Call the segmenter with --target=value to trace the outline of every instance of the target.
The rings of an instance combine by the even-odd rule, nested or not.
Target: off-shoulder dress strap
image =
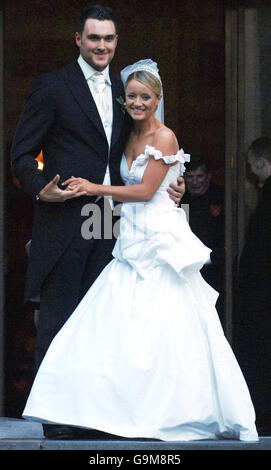
[[[181,164],[181,172],[182,174],[185,170],[184,164],[190,161],[190,154],[185,154],[183,150],[184,149],[180,149],[175,155],[163,156],[162,152],[158,149],[157,149],[153,146],[149,145],[145,145],[145,154],[147,157],[152,156],[157,160],[162,159],[167,164],[172,164],[178,162],[182,163]]]

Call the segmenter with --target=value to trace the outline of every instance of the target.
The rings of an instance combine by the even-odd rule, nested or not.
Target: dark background
[[[179,0],[166,2],[162,0],[115,0],[98,3],[113,7],[119,28],[119,43],[111,68],[116,74],[127,64],[149,57],[157,61],[163,82],[165,107],[165,123],[173,129],[186,153],[201,153],[209,157],[214,167],[214,181],[224,186],[225,119],[224,112],[225,88],[225,67],[224,2],[217,0]],[[33,80],[38,74],[51,71],[66,64],[78,56],[78,50],[74,42],[75,22],[78,10],[91,2],[76,0],[5,0],[4,5],[5,108],[6,180],[6,302],[5,407],[5,416],[20,417],[33,377],[33,350],[35,339],[35,329],[32,310],[23,306],[23,288],[27,259],[25,245],[31,237],[31,228],[33,209],[32,202],[23,192],[10,171],[9,152],[13,136]]]

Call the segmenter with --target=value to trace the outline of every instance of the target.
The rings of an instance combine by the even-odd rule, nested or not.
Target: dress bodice
[[[172,206],[173,202],[168,196],[167,189],[171,183],[177,184],[177,177],[183,174],[185,170],[184,163],[189,160],[189,155],[184,153],[182,149],[178,151],[175,155],[167,156],[163,156],[161,151],[150,145],[145,145],[145,152],[137,156],[137,157],[132,163],[130,170],[129,171],[127,163],[124,153],[121,160],[120,172],[123,182],[127,185],[140,184],[149,161],[149,157],[153,156],[156,160],[161,159],[167,164],[176,163],[170,166],[164,179],[159,188],[149,203],[153,205],[158,203],[165,204]]]
[[[209,259],[210,249],[204,246],[198,238],[191,231],[184,210],[176,207],[175,203],[170,197],[167,190],[171,183],[177,183],[177,177],[185,171],[184,163],[190,159],[181,149],[173,156],[163,156],[162,152],[146,144],[144,154],[140,154],[133,162],[129,171],[124,154],[121,163],[121,177],[126,185],[140,184],[147,166],[150,155],[157,159],[162,159],[166,164],[170,165],[167,174],[151,200],[144,202],[126,202],[122,204],[121,213],[120,232],[112,253],[115,258],[129,263],[141,277],[148,277],[153,270],[158,266],[165,263],[171,265],[175,271],[181,272],[184,267],[189,265],[202,266]]]

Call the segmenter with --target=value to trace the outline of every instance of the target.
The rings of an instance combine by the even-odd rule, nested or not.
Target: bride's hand
[[[82,193],[82,195],[90,195],[88,196],[94,195],[98,195],[98,187],[99,185],[93,183],[83,178],[77,178],[72,176],[72,177],[62,183],[63,187],[65,185],[67,190],[72,190],[76,189]]]

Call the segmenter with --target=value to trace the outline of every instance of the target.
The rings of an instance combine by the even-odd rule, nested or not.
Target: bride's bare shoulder
[[[179,149],[178,141],[177,140],[176,136],[172,130],[164,125],[160,127],[155,131],[153,145],[155,148],[160,150],[163,154],[164,155],[171,155],[176,153]]]

